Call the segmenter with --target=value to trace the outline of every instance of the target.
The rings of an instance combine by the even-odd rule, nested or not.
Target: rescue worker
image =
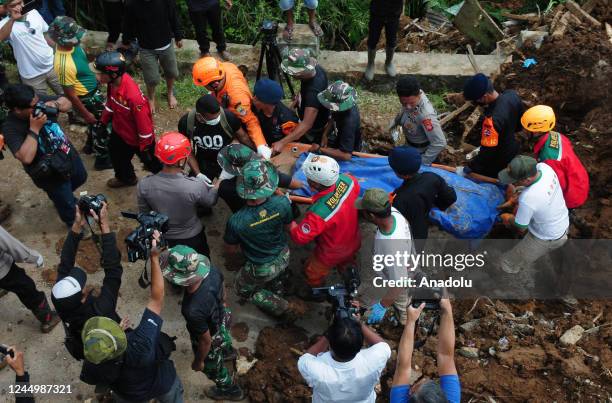
[[[87,154],[95,153],[95,160],[94,169],[99,170],[111,169],[112,165],[108,153],[108,145],[103,141],[97,142],[97,147],[93,149],[93,135],[96,128],[96,124],[100,118],[104,109],[105,99],[98,87],[95,73],[91,71],[86,53],[79,44],[86,30],[79,26],[74,19],[67,16],[55,17],[49,28],[48,35],[57,44],[54,59],[54,68],[64,92],[64,96],[70,100],[73,106],[88,126],[87,142],[83,151]]]
[[[229,249],[236,253],[239,246],[246,258],[246,262],[235,279],[235,289],[238,296],[249,301],[268,314],[288,320],[293,318],[289,302],[282,297],[284,275],[289,263],[290,254],[285,229],[293,220],[291,203],[286,196],[274,195],[279,179],[278,173],[271,163],[263,160],[254,160],[247,163],[242,169],[242,175],[237,179],[236,189],[241,198],[245,199],[246,205],[231,216],[227,223],[224,240]]]
[[[192,151],[188,163],[194,175],[199,178],[206,177],[209,181],[221,174],[221,168],[217,162],[217,158],[220,150],[236,140],[252,145],[249,137],[242,127],[240,119],[228,109],[220,107],[219,103],[213,95],[207,94],[198,99],[194,109],[182,116],[178,124],[179,132],[184,135],[191,141]]]
[[[96,73],[98,83],[107,84],[107,100],[100,121],[102,125],[98,134],[106,132],[106,126],[112,118],[112,129],[109,141],[109,148],[111,160],[116,175],[107,182],[107,186],[114,188],[136,185],[137,179],[131,160],[136,153],[147,170],[156,173],[160,171],[162,167],[160,162],[154,157],[155,137],[152,116],[148,100],[143,94],[135,81],[126,72],[126,62],[124,57],[119,51],[102,52],[89,67]]]
[[[361,237],[358,220],[358,212],[355,206],[355,202],[358,198],[360,187],[356,179],[348,174],[340,174],[340,169],[338,164],[332,157],[309,154],[302,166],[303,171],[313,192],[313,203],[308,209],[303,219],[299,224],[293,221],[290,226],[290,236],[297,245],[304,245],[314,240],[316,244],[315,250],[308,260],[305,269],[306,283],[311,287],[317,287],[322,286],[326,277],[332,268],[336,267],[340,273],[345,273],[348,267],[355,264],[355,255],[361,246]]]
[[[235,113],[244,125],[251,140],[255,146],[258,154],[267,159],[271,158],[271,150],[267,145],[258,120],[251,108],[252,96],[246,79],[241,71],[233,63],[225,62],[220,62],[212,56],[200,58],[194,65],[192,73],[195,86],[204,86],[210,93],[214,95],[223,108],[228,108],[231,112]]]
[[[445,149],[447,141],[439,121],[436,111],[414,76],[406,76],[399,79],[396,86],[396,91],[403,109],[395,118],[392,124],[392,128],[400,126],[405,136],[407,144],[417,149],[421,154],[422,163],[425,165],[430,165],[435,162],[441,151]]]
[[[232,339],[230,334],[231,312],[225,301],[224,276],[220,271],[211,266],[210,260],[189,247],[182,245],[177,245],[170,249],[163,270],[164,277],[173,284],[184,287],[185,292],[181,304],[181,311],[186,321],[186,326],[190,336],[194,359],[191,366],[192,370],[204,372],[215,384],[204,391],[209,398],[216,400],[240,401],[245,397],[241,387],[235,383],[224,364],[228,351],[232,351]]]
[[[204,227],[197,214],[197,207],[211,208],[217,201],[218,181],[209,185],[200,177],[188,177],[182,172],[191,153],[191,145],[188,139],[180,133],[174,132],[169,132],[162,135],[156,145],[155,155],[163,164],[162,170],[155,175],[145,177],[138,183],[137,192],[139,211],[143,213],[154,211],[162,213],[168,216],[168,231],[164,234],[169,246],[182,245],[188,246],[196,250],[200,255],[211,256]]]
[[[544,162],[552,168],[557,175],[563,194],[567,208],[571,209],[579,207],[587,200],[589,189],[589,177],[585,168],[575,153],[570,140],[565,136],[552,130],[556,123],[556,118],[552,108],[545,105],[537,105],[527,110],[521,118],[522,127],[535,139],[534,154],[539,162]]]
[[[281,69],[287,74],[300,81],[300,93],[294,100],[292,108],[296,107],[301,122],[291,133],[280,140],[272,144],[273,151],[280,154],[287,143],[299,141],[305,143],[320,143],[329,120],[329,110],[322,105],[318,98],[318,94],[326,89],[328,85],[327,73],[317,62],[315,58],[311,57],[308,49],[293,48],[287,51],[281,64]]]
[[[356,101],[357,97],[355,89],[345,82],[338,80],[330,85],[326,90],[319,93],[318,96],[319,102],[326,108],[330,110],[330,116],[333,127],[330,131],[325,145],[313,144],[311,147],[310,152],[322,154],[330,156],[337,160],[347,161],[351,159],[353,151],[360,151],[361,147],[361,138],[360,113]]]
[[[261,78],[254,84],[253,109],[259,121],[261,129],[268,144],[272,144],[282,139],[287,135],[291,133],[298,124],[299,120],[295,112],[289,108],[282,102],[283,92],[281,85],[277,82],[268,78]]]
[[[520,146],[515,136],[516,132],[520,130],[520,119],[524,110],[523,104],[517,93],[513,90],[507,90],[500,94],[495,90],[492,83],[486,75],[478,73],[466,82],[463,93],[466,100],[473,101],[477,104],[485,107],[484,114],[484,119],[482,124],[480,150],[477,156],[469,162],[467,167],[458,167],[457,174],[468,174],[472,172],[493,178],[497,178],[499,172],[506,167],[513,158],[518,154]]]

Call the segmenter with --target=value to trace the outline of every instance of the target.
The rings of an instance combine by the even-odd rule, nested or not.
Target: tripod
[[[257,82],[261,77],[263,66],[263,61],[265,56],[267,72],[269,78],[277,82],[283,86],[283,77],[289,89],[292,99],[295,94],[291,81],[288,75],[280,69],[281,60],[282,60],[276,39],[276,31],[272,32],[262,29],[258,34],[252,44],[253,47],[261,38],[261,47],[256,77]]]

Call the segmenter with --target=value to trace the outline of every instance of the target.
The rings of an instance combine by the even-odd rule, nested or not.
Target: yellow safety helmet
[[[556,118],[553,110],[551,107],[544,105],[537,105],[526,110],[521,118],[521,123],[524,129],[530,132],[543,133],[548,132],[554,128],[556,123]]]
[[[194,84],[197,86],[207,86],[210,82],[219,80],[224,79],[225,73],[221,65],[218,60],[213,57],[202,57],[194,64],[192,73],[193,77]]]

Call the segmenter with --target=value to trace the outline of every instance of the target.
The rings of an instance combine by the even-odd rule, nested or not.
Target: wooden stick
[[[568,10],[561,17],[556,25],[554,30],[551,35],[554,40],[563,36],[568,26],[569,19],[571,14]]]
[[[465,140],[470,131],[472,130],[477,123],[482,113],[482,111],[480,107],[476,107],[478,108],[475,108],[471,115],[464,121],[464,131],[462,135],[462,143],[466,141]]]
[[[466,101],[463,105],[456,109],[440,120],[440,125],[443,127],[458,116],[467,109],[472,106],[472,102]]]
[[[551,22],[549,32],[553,33],[560,19],[564,12],[564,8],[561,4],[561,6],[559,6]]]
[[[528,14],[514,14],[506,12],[502,12],[501,15],[504,17],[511,19],[520,21],[524,21],[532,23],[536,23],[540,21],[541,20],[540,16],[536,15],[532,13]]]
[[[600,22],[585,11],[576,3],[572,0],[567,0],[565,5],[570,12],[582,21],[585,21],[595,27],[601,27],[602,23]]]
[[[312,204],[313,202],[312,198],[294,195],[290,195],[289,197],[291,201],[298,203],[305,204]]]
[[[476,74],[480,73],[482,71],[479,67],[476,61],[472,48],[470,44],[467,45],[468,54],[467,56],[470,62],[475,73]]]

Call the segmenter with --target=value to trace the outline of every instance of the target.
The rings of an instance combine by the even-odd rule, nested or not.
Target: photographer
[[[440,384],[431,380],[419,382],[412,386],[408,384],[412,369],[412,356],[414,345],[415,326],[425,306],[424,302],[418,308],[408,307],[407,320],[398,350],[397,365],[390,394],[390,403],[420,402],[439,403],[460,403],[461,389],[454,360],[455,334],[451,302],[448,298],[441,298],[440,303],[440,324],[438,332],[437,361],[438,373],[440,377]]]
[[[376,399],[375,386],[379,381],[380,375],[391,355],[391,350],[389,346],[382,338],[366,325],[352,318],[339,318],[337,315],[332,324],[323,336],[298,359],[298,369],[308,384],[313,390],[312,403],[333,402],[374,403]],[[362,350],[364,340],[369,347]]]
[[[168,230],[164,235],[170,246],[179,245],[185,245],[193,248],[199,253],[208,257],[210,253],[204,227],[197,214],[198,206],[209,208],[216,204],[218,197],[218,180],[213,184],[209,184],[198,177],[192,178],[188,177],[183,173],[183,169],[191,152],[191,146],[189,140],[181,134],[176,132],[169,132],[162,135],[157,144],[155,154],[158,159],[164,164],[162,171],[157,174],[143,178],[137,186],[137,194],[139,210],[142,214],[154,211],[168,216]]]
[[[15,384],[24,386],[29,385],[30,379],[29,373],[25,370],[24,355],[23,351],[19,351],[13,346],[8,348],[8,352],[12,352],[13,356],[10,353],[5,355],[4,360],[15,373]],[[22,397],[21,394],[15,394],[15,403],[32,403],[36,400],[29,394],[24,394]]]
[[[62,129],[55,121],[58,112],[66,112],[71,109],[71,104],[66,98],[62,97],[52,100],[38,98],[32,87],[22,84],[11,84],[5,89],[4,98],[6,105],[10,111],[2,127],[2,131],[7,145],[13,154],[22,164],[36,186],[45,191],[53,203],[63,222],[70,228],[74,220],[74,212],[76,201],[73,192],[87,180],[87,172],[75,148],[67,138]]]
[[[189,333],[194,357],[191,367],[195,372],[202,372],[216,384],[204,390],[208,397],[215,400],[223,400],[238,401],[244,399],[244,394],[240,386],[236,384],[224,364],[225,359],[229,359],[228,352],[233,350],[229,331],[231,323],[231,312],[225,301],[224,277],[222,273],[211,265],[210,260],[189,247],[179,245],[170,249],[163,272],[164,277],[173,284],[184,288],[184,294],[181,305],[181,311],[186,321],[187,329]]]
[[[364,217],[370,222],[376,225],[377,229],[374,241],[373,255],[393,256],[397,253],[407,252],[414,254],[414,246],[408,222],[398,210],[391,206],[389,194],[382,189],[376,188],[366,189],[364,196],[356,201],[355,207],[361,210]],[[408,300],[408,289],[396,286],[386,288],[385,295],[370,308],[370,313],[367,320],[368,324],[376,324],[382,321],[388,308],[393,307],[399,322],[403,325],[406,323],[406,308]],[[408,277],[408,267],[395,263],[389,266],[385,265],[382,271],[383,277],[388,280],[399,281]]]
[[[163,320],[160,316],[164,300],[164,281],[159,263],[160,250],[157,246],[160,236],[159,232],[155,231],[150,252],[151,274],[151,294],[138,326],[133,330],[125,332],[127,325],[125,321],[120,324],[108,318],[99,316],[89,319],[83,327],[82,338],[85,359],[80,380],[93,385],[109,385],[114,395],[114,401],[122,403],[147,401],[154,399],[162,403],[182,403],[184,390],[169,354],[176,349],[173,339],[161,331]]]
[[[137,179],[131,160],[136,153],[146,169],[157,174],[161,169],[161,163],[154,157],[155,139],[153,120],[148,100],[142,93],[138,85],[126,71],[126,59],[120,52],[113,51],[100,54],[90,66],[91,70],[95,72],[99,84],[107,84],[107,100],[100,121],[103,132],[101,137],[105,136],[107,123],[112,120],[112,130],[108,144],[112,164],[116,175],[107,182],[107,187],[116,188],[136,185]]]
[[[28,308],[41,323],[41,331],[48,334],[59,322],[59,318],[56,313],[51,310],[44,292],[38,290],[34,282],[21,267],[17,266],[16,263],[25,262],[37,265],[39,268],[43,266],[43,258],[40,253],[27,247],[8,233],[4,228],[0,226],[0,289],[13,292],[17,295],[22,304]]]
[[[120,321],[116,308],[123,270],[120,261],[120,253],[117,247],[115,234],[109,229],[107,204],[102,202],[102,207],[99,212],[99,217],[92,209],[88,212],[99,224],[101,233],[102,255],[102,264],[105,274],[99,296],[94,296],[91,292],[94,287],[86,285],[87,275],[84,270],[75,266],[75,260],[82,234],[82,229],[88,223],[80,210],[76,208],[75,221],[71,229],[66,236],[61,253],[57,279],[52,291],[52,302],[63,322],[66,333],[65,346],[73,357],[78,360],[83,359],[83,348],[80,335],[85,322],[93,316],[105,316],[117,322]]]

